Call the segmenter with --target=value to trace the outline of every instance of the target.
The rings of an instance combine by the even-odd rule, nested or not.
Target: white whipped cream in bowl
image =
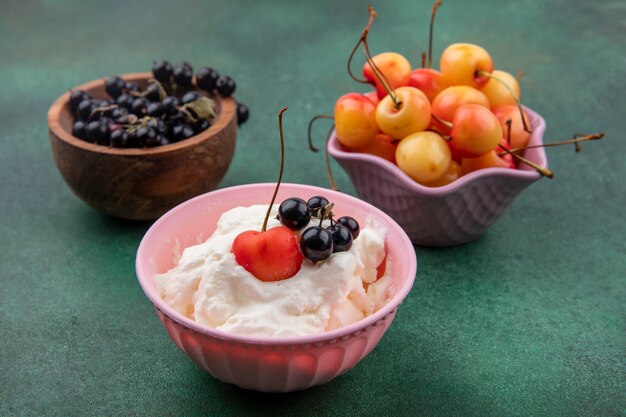
[[[245,388],[271,392],[285,392],[322,384],[347,371],[373,349],[394,319],[397,308],[409,292],[415,277],[416,265],[415,253],[408,237],[392,219],[371,205],[346,194],[316,187],[293,184],[281,184],[276,202],[292,197],[299,197],[305,200],[315,195],[325,195],[334,205],[333,212],[336,217],[347,215],[358,220],[361,230],[349,251],[334,253],[324,261],[314,263],[305,259],[296,275],[280,281],[263,282],[239,265],[232,252],[233,241],[242,231],[260,230],[275,184],[252,184],[223,189],[199,196],[173,209],[156,222],[145,235],[137,253],[137,274],[141,285],[175,344],[197,364],[219,379]],[[279,227],[275,204],[267,228]]]

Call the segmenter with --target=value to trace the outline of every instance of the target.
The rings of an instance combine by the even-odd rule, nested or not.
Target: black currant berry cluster
[[[279,205],[278,218],[283,226],[295,231],[300,230],[314,221],[319,219],[319,224],[306,228],[302,233],[300,239],[300,248],[304,257],[313,262],[322,261],[330,257],[332,253],[347,251],[352,247],[353,241],[358,237],[360,230],[359,224],[353,217],[345,216],[334,220],[332,211],[333,205],[324,196],[313,196],[306,203],[302,198],[292,197],[285,200]],[[330,227],[322,227],[322,220],[330,220]]]
[[[125,81],[118,76],[109,77],[105,82],[105,90],[110,98],[105,100],[95,99],[83,90],[70,90],[70,107],[76,119],[71,132],[74,136],[86,141],[102,145],[123,148],[144,148],[165,145],[187,139],[209,128],[216,114],[213,100],[197,90],[202,90],[210,96],[217,94],[223,97],[230,97],[236,89],[235,81],[230,77],[218,74],[214,69],[205,67],[199,69],[196,73],[194,84],[193,67],[188,63],[184,62],[175,66],[164,60],[154,61],[152,69],[153,77],[143,91],[137,83]],[[237,102],[237,121],[239,125],[247,121],[249,114],[248,106]]]

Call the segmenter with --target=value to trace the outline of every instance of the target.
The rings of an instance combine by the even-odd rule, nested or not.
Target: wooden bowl
[[[236,119],[236,103],[234,98],[216,98],[217,114],[210,128],[188,139],[172,144],[145,149],[129,148],[113,148],[86,142],[71,135],[74,118],[70,109],[68,92],[59,97],[50,108],[48,114],[49,137],[54,158],[61,175],[76,195],[91,206],[109,215],[134,220],[150,220],[158,217],[175,206],[192,197],[215,189],[224,176],[231,162],[235,149],[237,128]],[[76,87],[89,93],[95,98],[107,99],[102,78]],[[152,76],[150,72],[121,75],[124,80],[137,82],[143,89]]]

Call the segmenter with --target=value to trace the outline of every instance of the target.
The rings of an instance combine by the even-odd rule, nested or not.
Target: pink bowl
[[[298,196],[305,199],[315,195],[324,195],[335,204],[336,215],[349,215],[363,221],[369,214],[378,219],[387,229],[386,250],[392,262],[393,297],[381,310],[354,324],[335,330],[310,336],[285,338],[253,337],[231,334],[201,325],[177,313],[161,299],[155,288],[154,276],[173,268],[175,255],[187,247],[204,241],[211,235],[221,214],[234,207],[269,203],[275,183],[236,186],[204,194],[179,205],[162,216],[148,231],[142,240],[137,252],[136,271],[140,285],[155,307],[157,313],[174,343],[198,365],[220,380],[248,389],[269,392],[287,392],[325,383],[349,370],[374,348],[393,320],[397,309],[412,287],[416,271],[416,259],[413,246],[401,227],[382,211],[352,196],[322,188],[295,184],[282,184],[278,193],[277,202],[292,196]]]
[[[520,163],[519,169],[491,168],[474,171],[443,187],[428,187],[418,184],[392,163],[379,157],[368,154],[346,151],[333,133],[328,144],[328,151],[346,171],[354,184],[357,192],[362,199],[378,207],[388,214],[402,226],[414,244],[425,246],[453,246],[471,241],[482,235],[488,227],[496,221],[522,190],[542,176],[532,168]],[[524,108],[533,129],[528,145],[537,145],[542,143],[546,125],[543,117],[528,108]],[[547,159],[543,148],[527,149],[523,157],[541,166],[547,167]]]

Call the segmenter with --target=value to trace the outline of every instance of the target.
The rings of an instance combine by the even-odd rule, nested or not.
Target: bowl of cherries
[[[249,118],[248,107],[234,100],[235,82],[231,77],[218,74],[214,69],[204,67],[195,71],[189,63],[184,62],[174,66],[166,61],[155,61],[151,72],[125,74],[92,81],[72,89],[57,99],[48,111],[49,138],[55,162],[63,178],[76,195],[91,206],[109,215],[134,220],[150,220],[158,217],[171,208],[192,197],[215,189],[227,171],[235,151],[237,127]]]
[[[432,67],[432,50],[422,54],[422,67],[414,69],[405,57],[395,52],[382,53],[372,56],[366,39],[376,14],[370,7],[370,19],[348,60],[349,75],[355,80],[375,87],[371,92],[345,94],[336,101],[333,116],[316,116],[312,122],[320,118],[334,119],[334,126],[327,138],[327,151],[348,173],[360,197],[385,211],[403,227],[414,244],[426,246],[451,246],[466,243],[479,237],[496,221],[523,189],[543,176],[553,178],[553,172],[548,169],[544,146],[573,144],[579,152],[579,142],[603,138],[603,134],[575,135],[572,140],[543,145],[545,121],[539,114],[521,104],[519,79],[504,71],[494,69],[494,61],[488,52],[480,46],[467,43],[458,43],[448,46],[441,54],[439,70]],[[366,60],[360,79],[350,71],[352,59],[361,47]],[[431,37],[435,13],[441,2],[436,0],[431,16]],[[309,125],[309,141],[312,150],[316,150],[311,142]]]

